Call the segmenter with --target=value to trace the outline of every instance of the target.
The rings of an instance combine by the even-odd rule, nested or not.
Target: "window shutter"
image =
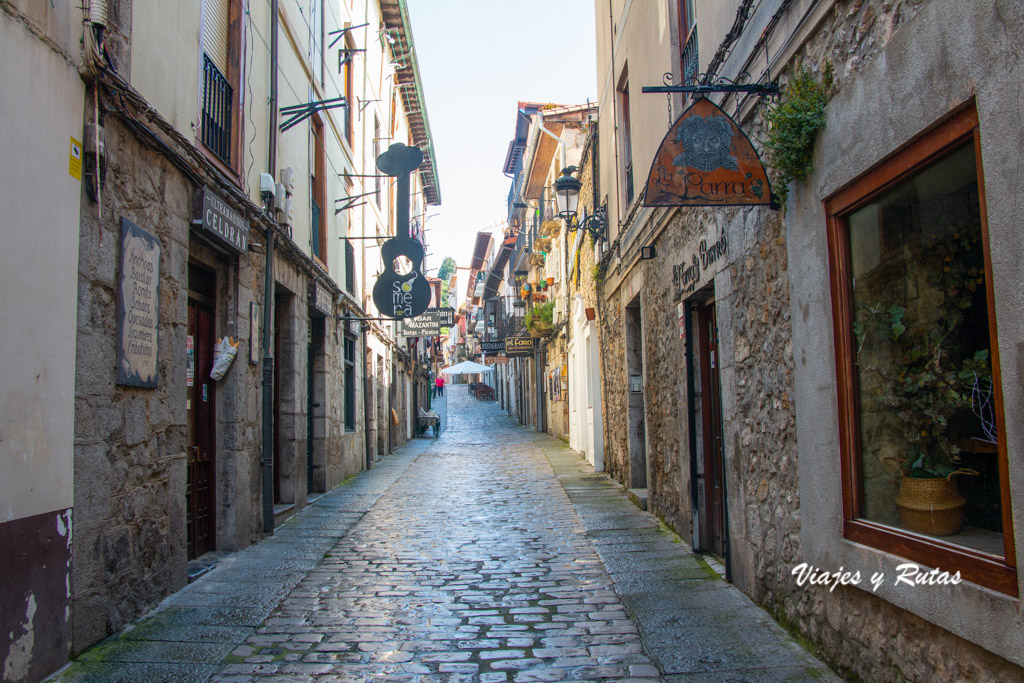
[[[211,60],[223,76],[227,77],[228,71],[228,18],[229,0],[204,0],[203,49],[205,53]]]

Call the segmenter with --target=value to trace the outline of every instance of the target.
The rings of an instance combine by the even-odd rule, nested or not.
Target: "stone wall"
[[[732,579],[748,594],[820,646],[826,659],[866,680],[1018,680],[1024,673],[1019,667],[866,590],[855,589],[798,588],[789,571],[806,557],[802,542],[794,364],[811,362],[807,357],[794,359],[790,296],[789,258],[796,247],[788,243],[791,214],[763,209],[634,210],[627,220],[640,233],[628,244],[610,244],[599,282],[607,469],[622,483],[630,482],[628,399],[626,380],[627,306],[639,296],[643,312],[646,449],[650,508],[685,538],[691,533],[688,404],[684,347],[678,332],[671,266],[690,263],[702,240],[727,239],[726,258],[706,269],[681,298],[695,303],[713,291],[717,306]],[[835,64],[837,90],[841,93],[905,26],[910,25],[926,3],[914,0],[875,2],[850,0],[833,4],[795,59],[820,72],[828,59]],[[762,112],[756,108],[737,119],[752,141],[765,138]],[[821,451],[814,429],[800,433],[808,453],[838,460],[838,452]],[[638,244],[656,244],[658,257],[652,261],[636,261]],[[821,197],[811,187],[800,189],[801,202],[820,207]],[[799,234],[824,234],[825,223],[800,228]],[[991,598],[978,597],[979,612]],[[817,214],[801,207],[804,216]]]
[[[107,181],[103,189],[103,218],[95,205],[83,199],[80,241],[75,437],[75,533],[72,582],[73,650],[79,651],[120,628],[186,582],[185,504],[186,444],[185,374],[183,369],[187,323],[187,275],[192,185],[165,160],[142,147],[112,116],[106,120]],[[161,242],[158,386],[155,390],[116,386],[117,289],[121,217],[126,217],[156,236]]]
[[[568,418],[568,390],[560,390],[556,396],[551,393],[550,375],[554,373],[559,383],[561,382],[561,369],[567,363],[566,346],[566,331],[564,327],[547,340],[545,358],[546,362],[544,374],[545,382],[545,409],[547,413],[547,433],[562,440],[567,440],[569,431]]]

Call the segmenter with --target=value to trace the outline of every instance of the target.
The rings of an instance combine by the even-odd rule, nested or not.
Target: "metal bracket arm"
[[[281,108],[279,113],[283,116],[291,116],[287,120],[282,123],[280,128],[281,132],[285,132],[299,123],[310,117],[315,112],[342,107],[347,107],[348,103],[346,97],[342,96],[341,97],[325,100],[317,101]]]
[[[778,96],[780,87],[776,81],[763,84],[711,84],[651,86],[642,87],[642,93],[646,94],[655,93],[711,94],[716,93],[731,93],[735,92],[746,93],[763,97]]]

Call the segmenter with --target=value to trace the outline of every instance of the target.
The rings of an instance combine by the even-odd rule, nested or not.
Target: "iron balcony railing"
[[[698,74],[699,65],[697,49],[697,30],[696,25],[692,30],[682,51],[681,58],[682,85],[693,85],[697,84],[699,73]]]
[[[321,243],[320,226],[321,209],[315,199],[311,199],[311,221],[312,249],[313,255],[322,260],[323,260],[322,247]]]
[[[231,133],[233,89],[225,77],[208,56],[204,54],[202,113],[202,140],[205,146],[227,164],[231,165]]]

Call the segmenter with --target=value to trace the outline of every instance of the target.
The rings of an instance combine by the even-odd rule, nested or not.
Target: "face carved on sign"
[[[738,166],[730,151],[734,134],[727,118],[723,116],[692,116],[683,122],[676,136],[676,142],[682,143],[683,153],[676,156],[673,160],[673,164],[678,167],[692,168],[702,172],[709,172],[722,168],[729,170],[738,170]]]

